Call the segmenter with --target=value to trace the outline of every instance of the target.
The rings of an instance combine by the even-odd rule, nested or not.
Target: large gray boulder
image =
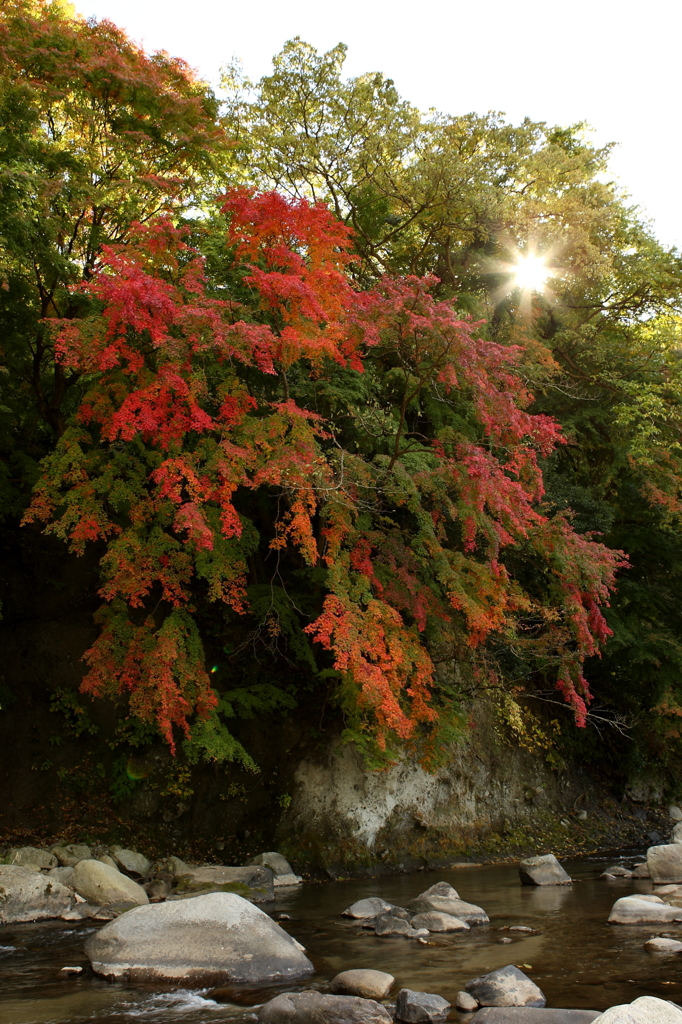
[[[599,1024],[682,1024],[682,1010],[671,1002],[650,996],[641,996],[630,1004],[623,1004],[612,1006],[594,1020]]]
[[[71,910],[75,901],[72,891],[55,879],[50,879],[32,868],[14,864],[12,865],[0,865],[0,923],[8,924],[60,917]]]
[[[418,914],[413,917],[411,923],[413,928],[424,928],[431,932],[448,932],[469,930],[470,926],[464,921],[451,915],[436,911],[431,911],[424,913]]]
[[[138,852],[116,846],[111,849],[111,854],[117,866],[120,870],[133,877],[145,879],[149,876],[151,869],[151,865],[147,858]]]
[[[452,1005],[440,995],[405,989],[401,989],[397,995],[396,1008],[396,1020],[405,1024],[423,1024],[423,1022],[431,1022],[444,1021],[447,1017]]]
[[[38,848],[28,847],[12,848],[8,851],[7,864],[31,868],[35,870],[46,870],[56,867],[58,862],[56,857],[50,852]]]
[[[383,1006],[375,1001],[352,996],[323,994],[315,991],[305,991],[281,994],[262,1006],[258,1014],[259,1024],[391,1024],[391,1017]]]
[[[393,976],[387,973],[371,969],[352,969],[339,973],[331,982],[331,990],[333,994],[351,995],[374,1000],[386,998],[395,980]]]
[[[569,885],[572,880],[553,854],[546,854],[525,859],[519,863],[519,873],[522,884],[538,886],[555,885]]]
[[[219,984],[225,982],[254,984],[297,979],[312,973],[314,969],[300,945],[266,914],[250,902],[235,894],[220,892],[177,901],[153,904],[130,910],[89,938],[84,948],[96,972],[110,979],[145,982],[170,981],[184,983]]]
[[[600,1016],[600,1011],[554,1008],[512,1007],[484,1007],[476,1013],[471,1020],[471,1024],[590,1024]]]
[[[273,875],[271,869],[263,866],[247,866],[237,867],[218,865],[194,867],[179,879],[177,885],[177,892],[181,894],[197,894],[211,892],[220,892],[233,893],[248,899],[255,903],[266,902],[274,899]]]
[[[608,919],[608,923],[621,924],[664,924],[682,921],[682,908],[672,907],[655,898],[648,898],[640,896],[623,897],[615,902]]]
[[[652,846],[647,851],[647,867],[651,878],[654,884],[673,883],[682,883],[682,844],[674,842],[670,844]]]
[[[88,845],[82,844],[65,844],[51,847],[51,852],[55,855],[60,865],[64,867],[74,867],[79,861],[87,859],[92,859],[92,853]]]
[[[148,897],[143,888],[130,878],[117,870],[97,860],[78,861],[69,880],[69,885],[81,896],[91,904],[102,906],[110,904],[124,904],[143,905],[148,904]]]
[[[392,905],[379,897],[369,897],[355,902],[344,911],[342,915],[359,920],[373,918],[380,914],[387,913],[392,910]]]
[[[515,965],[509,965],[472,980],[465,985],[466,991],[476,999],[481,1006],[495,1006],[544,1007],[546,1001],[544,995],[537,985]]]

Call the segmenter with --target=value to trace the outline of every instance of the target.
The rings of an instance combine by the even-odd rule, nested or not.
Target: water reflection
[[[292,915],[282,925],[305,946],[317,972],[312,984],[323,989],[342,968],[371,967],[394,974],[398,986],[439,993],[451,1001],[470,978],[510,963],[521,965],[546,994],[549,1006],[602,1009],[646,994],[682,1001],[682,958],[647,955],[641,946],[657,929],[652,927],[609,926],[606,922],[614,900],[631,892],[652,890],[649,882],[604,882],[597,878],[609,860],[566,863],[574,886],[537,888],[521,886],[515,866],[490,866],[323,884],[310,883],[279,897],[271,912]],[[90,930],[54,922],[0,929],[0,1021],[5,1024],[124,1024],[137,1020],[163,1024],[254,1024],[253,1004],[269,998],[277,989],[242,991],[203,991],[134,989],[104,982],[87,971],[77,978],[60,978],[57,973],[63,965],[86,965],[82,946]],[[472,928],[471,932],[433,935],[426,946],[398,937],[381,939],[339,915],[347,906],[363,896],[377,895],[402,906],[441,878],[454,886],[465,900],[483,907],[491,919],[490,926]],[[540,934],[510,932],[510,925],[528,925]],[[665,926],[665,932],[682,936],[682,926]],[[513,938],[511,944],[499,945],[501,936]]]

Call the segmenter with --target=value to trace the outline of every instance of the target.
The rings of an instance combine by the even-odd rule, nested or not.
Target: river
[[[395,993],[401,986],[436,993],[452,1001],[467,980],[510,963],[520,966],[544,991],[548,1006],[600,1009],[648,994],[682,1003],[682,955],[647,954],[642,948],[643,942],[657,931],[656,927],[609,926],[606,921],[614,900],[626,894],[652,891],[650,882],[623,880],[608,882],[598,879],[606,864],[617,860],[631,866],[634,858],[607,859],[599,858],[563,862],[574,880],[574,886],[539,888],[521,886],[515,866],[475,866],[370,879],[305,884],[278,897],[274,905],[265,906],[269,913],[291,915],[281,924],[304,945],[318,972],[304,987],[323,987],[341,970],[365,966],[386,971],[396,977]],[[253,1007],[279,991],[171,991],[107,983],[91,973],[82,947],[93,927],[54,922],[7,926],[0,929],[0,1024],[194,1024],[244,1024],[256,1020]],[[490,926],[474,928],[468,933],[430,937],[428,946],[403,938],[379,938],[339,915],[354,900],[374,894],[401,906],[440,879],[452,883],[464,900],[483,906],[491,920]],[[511,944],[501,945],[497,940],[510,933],[500,929],[515,924],[530,926],[540,934],[515,937]],[[86,967],[82,975],[62,977],[57,973],[64,965]],[[672,926],[665,933],[682,937],[682,926]]]

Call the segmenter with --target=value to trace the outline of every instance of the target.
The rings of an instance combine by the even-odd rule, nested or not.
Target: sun
[[[527,255],[518,257],[513,266],[513,287],[522,291],[543,292],[551,273],[545,262],[545,258],[531,253]]]

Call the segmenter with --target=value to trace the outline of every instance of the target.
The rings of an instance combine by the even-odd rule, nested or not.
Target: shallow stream
[[[344,969],[367,967],[388,971],[397,978],[393,993],[402,987],[437,993],[452,1001],[467,980],[510,963],[520,966],[544,991],[548,1006],[600,1009],[644,995],[654,995],[682,1003],[682,955],[647,954],[641,947],[646,939],[659,932],[656,927],[609,926],[606,921],[614,899],[635,892],[651,892],[650,882],[620,880],[608,883],[597,878],[607,863],[621,862],[631,866],[633,857],[563,862],[576,883],[572,887],[522,888],[515,866],[475,866],[383,878],[303,884],[264,908],[274,916],[284,912],[292,917],[281,924],[304,945],[318,972],[304,987],[324,988],[335,974]],[[0,927],[0,1024],[188,1024],[254,1024],[254,1007],[279,991],[165,991],[105,982],[91,973],[82,946],[92,927],[50,922]],[[403,938],[379,938],[339,915],[349,904],[363,897],[375,895],[402,906],[440,879],[450,882],[464,900],[484,907],[492,924],[451,936],[431,935],[428,946]],[[530,926],[540,934],[514,938],[511,944],[499,945],[500,937],[514,934],[500,929],[516,924]],[[58,971],[65,965],[86,967],[81,976],[60,977]],[[682,936],[682,926],[672,926],[664,934]]]

